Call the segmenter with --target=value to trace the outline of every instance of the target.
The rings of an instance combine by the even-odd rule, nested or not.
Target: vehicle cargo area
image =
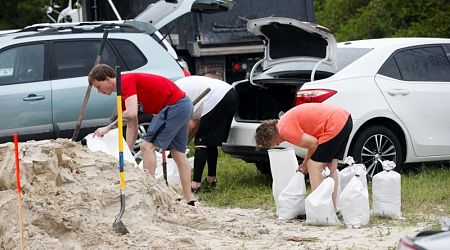
[[[294,106],[297,89],[302,85],[299,84],[291,85],[277,83],[275,84],[266,83],[262,86],[257,86],[253,85],[248,81],[238,83],[235,87],[239,97],[239,107],[235,118],[239,121],[253,121],[257,122],[262,120],[271,119],[277,119],[281,111],[285,112]]]

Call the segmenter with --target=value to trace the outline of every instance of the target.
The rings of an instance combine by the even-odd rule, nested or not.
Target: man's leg
[[[207,150],[206,146],[202,145],[197,145],[195,146],[194,165],[194,170],[193,177],[191,185],[192,188],[196,189],[200,187],[201,185],[201,180],[203,173],[204,167],[207,161]]]
[[[211,145],[213,146],[207,146],[207,159],[208,169],[207,182],[210,183],[210,184],[215,182],[216,180],[217,161],[218,159],[218,150],[217,146]]]
[[[156,166],[156,160],[155,145],[152,143],[143,140],[141,146],[140,145],[141,152],[143,159],[143,165],[144,169],[149,171],[150,175],[155,176]]]
[[[191,201],[192,200],[192,196],[190,182],[191,168],[186,156],[184,152],[180,152],[176,150],[171,150],[171,154],[173,158],[177,165],[180,177],[181,184],[183,193],[183,198],[186,202],[187,203]]]
[[[337,196],[338,182],[338,176],[337,171],[338,161],[337,159],[333,159],[331,163],[329,164],[328,165],[330,171],[330,175],[333,179],[335,181],[334,190],[332,196],[333,203],[334,205],[335,211],[337,211],[337,206],[336,201],[337,199],[336,194]]]
[[[307,167],[309,175],[311,186],[312,191],[314,191],[320,184],[324,179],[322,172],[327,164],[327,163],[320,162],[316,162],[316,161],[310,159],[307,163]]]

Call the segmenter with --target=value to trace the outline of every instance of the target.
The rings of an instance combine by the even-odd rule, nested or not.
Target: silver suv
[[[171,53],[173,49],[168,47],[151,24],[137,21],[112,22],[46,24],[34,25],[15,32],[0,34],[0,143],[11,141],[13,133],[18,133],[21,141],[33,139],[66,138],[71,138],[74,130],[81,106],[88,84],[87,76],[95,61],[97,52],[105,29],[109,29],[109,35],[100,62],[113,66],[119,65],[125,71],[139,71],[162,75],[173,80],[177,80],[185,75],[183,70]],[[115,107],[115,97],[101,95],[92,90],[79,135],[80,139],[97,128],[108,123]]]

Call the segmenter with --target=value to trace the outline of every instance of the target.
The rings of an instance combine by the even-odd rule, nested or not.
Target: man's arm
[[[125,99],[125,105],[126,109],[123,114],[124,119],[123,119],[125,123],[125,119],[126,121],[127,126],[126,135],[126,140],[127,144],[131,151],[132,150],[133,150],[135,142],[136,142],[138,131],[138,114],[137,105],[138,107],[137,95],[133,95]]]
[[[195,118],[191,118],[189,122],[189,131],[188,142],[194,137],[198,131],[200,124],[200,119]]]
[[[317,148],[318,144],[318,139],[313,136],[306,133],[303,133],[301,138],[300,143],[297,144],[297,146],[307,149],[307,153],[303,161],[299,166],[299,170],[306,174],[307,170],[307,163]]]

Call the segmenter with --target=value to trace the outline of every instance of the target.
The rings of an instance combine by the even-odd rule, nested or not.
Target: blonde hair
[[[278,120],[274,119],[270,120],[266,120],[261,122],[261,124],[257,127],[254,138],[255,138],[256,145],[256,149],[259,150],[263,148],[273,148],[276,144],[275,140],[278,135],[278,131],[277,126]]]

